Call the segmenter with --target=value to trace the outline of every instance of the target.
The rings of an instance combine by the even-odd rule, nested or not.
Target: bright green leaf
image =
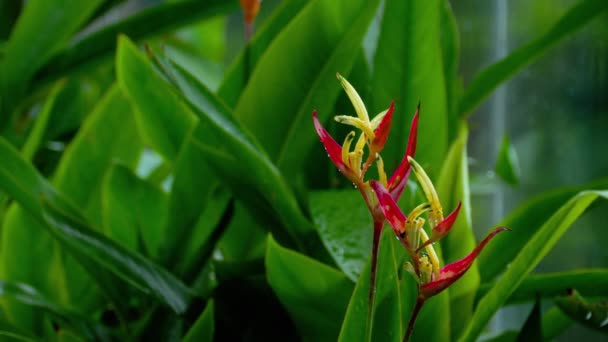
[[[402,324],[401,316],[410,311],[401,308],[398,273],[397,256],[403,254],[395,251],[395,248],[402,248],[395,238],[393,230],[387,228],[382,231],[378,256],[377,277],[372,328],[369,332],[367,326],[368,304],[370,280],[370,273],[371,257],[368,261],[360,276],[349,303],[339,337],[339,341],[401,341],[405,330]]]
[[[363,199],[358,191],[350,190],[339,190],[335,191],[311,192],[309,204],[312,216],[323,242],[342,271],[354,282],[358,279],[371,253],[373,225],[370,213]]]
[[[440,23],[442,1],[386,0],[385,2],[378,45],[374,59],[373,75],[371,85],[372,91],[370,111],[376,113],[386,109],[390,105],[391,101],[395,101],[395,112],[389,141],[383,151],[382,155],[388,172],[395,169],[402,159],[408,139],[410,122],[416,110],[417,104],[421,102],[421,109],[417,151],[417,159],[431,175],[436,175],[447,150],[448,127],[447,122],[448,109],[446,99],[446,86],[442,58]]]
[[[519,163],[516,152],[509,139],[506,135],[503,138],[496,162],[495,169],[496,174],[509,184],[512,185],[517,185],[519,181],[520,175]]]
[[[540,228],[558,209],[579,192],[590,189],[600,189],[608,187],[608,179],[603,179],[581,186],[567,187],[548,192],[526,201],[519,206],[497,225],[511,228],[513,231],[508,234],[504,234],[499,238],[495,239],[489,247],[478,258],[478,263],[483,284],[489,282],[504,270],[507,264],[511,262],[522,248]]]
[[[592,203],[599,197],[608,198],[608,191],[584,191],[573,197],[545,222],[524,245],[516,256],[508,265],[504,273],[493,288],[480,300],[475,312],[462,337],[461,341],[472,341],[476,339],[495,313],[508,299],[518,286],[557,242],[573,223],[585,210]],[[503,235],[508,235],[516,233],[515,231]]]
[[[568,272],[564,272],[541,274],[534,274],[527,276],[511,295],[506,303],[510,304],[531,301],[538,295],[545,298],[549,298],[565,294],[568,288],[575,288],[581,293],[586,296],[602,296],[607,294],[604,289],[608,288],[608,269],[595,269],[583,270],[585,269]],[[489,284],[482,284],[478,293],[478,299],[484,295],[495,285],[491,283]]]

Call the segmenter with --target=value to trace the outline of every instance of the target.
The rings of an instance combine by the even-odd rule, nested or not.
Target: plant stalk
[[[404,336],[403,341],[403,342],[407,342],[410,338],[418,315],[422,307],[425,302],[425,299],[418,296],[409,321],[407,330]]]
[[[370,281],[368,299],[367,324],[366,325],[367,341],[372,341],[372,330],[374,311],[374,307],[376,287],[376,281],[378,254],[379,249],[380,241],[384,220],[378,220],[374,219],[373,245],[372,246],[372,256],[370,274]]]

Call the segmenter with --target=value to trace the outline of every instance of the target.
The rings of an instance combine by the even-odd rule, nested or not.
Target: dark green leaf
[[[0,114],[0,126],[6,123],[19,98],[24,94],[27,84],[36,71],[65,44],[74,32],[82,26],[103,0],[80,1],[70,0],[55,0],[53,1],[37,1],[27,3],[12,31],[10,38],[5,47],[0,65]]]
[[[43,71],[36,76],[38,82],[44,83],[52,81],[99,58],[110,56],[114,51],[116,44],[116,37],[120,34],[125,34],[135,40],[141,39],[169,31],[184,25],[227,13],[236,10],[238,5],[236,0],[218,0],[204,1],[191,0],[187,1],[163,1],[156,5],[151,6],[90,33],[73,41],[54,58],[50,61]]]
[[[543,314],[542,326],[543,336],[545,341],[553,341],[569,328],[574,322],[567,316],[556,306],[553,306],[547,310]]]
[[[194,324],[190,329],[186,335],[182,340],[182,342],[212,342],[214,339],[214,302],[210,300],[204,310]]]
[[[442,59],[445,78],[447,109],[448,107],[448,142],[451,143],[456,137],[458,133],[459,123],[458,106],[460,97],[462,90],[462,82],[458,74],[458,66],[460,47],[460,40],[457,22],[449,0],[444,0],[442,5],[440,22],[441,30],[441,41]]]
[[[555,298],[556,305],[569,317],[573,320],[587,327],[608,333],[608,301],[604,300],[603,301],[591,302],[584,298],[575,290],[571,289],[569,295]],[[607,293],[605,290],[604,297]]]
[[[358,279],[371,253],[373,225],[371,216],[360,193],[353,190],[340,190],[336,191],[311,192],[309,204],[312,216],[323,242],[342,271],[354,282]]]
[[[519,181],[520,173],[519,164],[516,152],[514,148],[510,142],[508,136],[505,135],[502,141],[495,167],[496,174],[500,177],[506,182],[511,185],[517,185]]]
[[[377,278],[373,319],[371,332],[367,330],[368,299],[370,280],[370,273],[371,257],[367,263],[360,276],[349,303],[339,337],[339,341],[402,341],[404,330],[401,317],[409,311],[401,308],[397,262],[397,256],[403,253],[396,252],[394,248],[402,248],[395,238],[393,230],[387,228],[383,230],[381,238],[378,257]]]
[[[542,274],[534,274],[527,276],[511,295],[507,302],[508,304],[532,301],[537,294],[545,298],[551,298],[565,293],[568,288],[575,288],[585,296],[598,296],[607,295],[604,289],[608,288],[608,269],[590,269],[588,270],[578,270],[569,272],[565,272]],[[494,284],[486,283],[481,286],[477,295],[479,299],[488,292]]]
[[[283,305],[290,314],[301,336],[304,341],[335,341],[338,336],[347,305],[354,286],[342,273],[308,257],[291,250],[282,247],[270,237],[268,241],[265,262],[268,282]]]
[[[508,299],[525,277],[540,261],[550,250],[578,217],[583,214],[586,208],[599,197],[608,198],[608,191],[584,191],[573,197],[545,222],[524,245],[515,257],[509,264],[501,278],[497,281],[495,286],[480,300],[475,312],[462,337],[461,341],[471,341],[475,340],[494,314]],[[517,233],[514,231],[504,235]],[[491,248],[496,249],[496,244]],[[500,237],[495,240],[500,241]]]
[[[52,302],[40,293],[34,288],[25,284],[0,281],[0,297],[7,298],[21,303],[37,310],[43,310],[51,315],[60,322],[69,326],[75,329],[80,333],[90,339],[94,338],[94,332],[86,317],[62,307],[57,304]]]
[[[190,292],[182,283],[166,271],[139,255],[131,252],[92,229],[79,219],[73,219],[73,215],[79,216],[73,205],[57,193],[37,172],[33,167],[25,162],[12,147],[4,139],[0,139],[0,155],[4,161],[0,167],[0,189],[6,191],[22,205],[38,222],[45,223],[45,227],[71,252],[75,254],[77,258],[84,258],[84,261],[93,263],[111,271],[144,291],[152,294],[170,307],[177,313],[184,313],[190,301]],[[90,275],[95,276],[99,274],[96,269],[86,268]]]
[[[501,226],[505,226],[514,230],[508,234],[504,234],[499,238],[494,240],[487,250],[479,256],[478,263],[483,284],[489,282],[505,269],[506,265],[512,261],[521,249],[550,217],[562,206],[575,195],[581,191],[592,189],[600,189],[608,187],[608,179],[602,179],[582,186],[570,187],[566,187],[542,194],[523,203],[519,206],[497,225]]]
[[[528,317],[518,335],[516,341],[519,342],[531,342],[540,341],[543,339],[542,326],[541,305],[541,301],[538,296],[534,305]]]
[[[468,116],[492,91],[519,71],[531,63],[557,43],[569,35],[575,32],[601,13],[608,9],[608,3],[604,0],[581,0],[575,5],[565,14],[544,34],[514,51],[502,60],[480,72],[469,84],[460,102],[459,109],[460,115],[464,117]]]
[[[446,99],[446,86],[442,58],[440,23],[442,2],[386,0],[374,63],[372,82],[371,111],[375,113],[386,109],[394,99],[395,110],[389,142],[382,153],[387,171],[393,170],[402,159],[407,142],[411,120],[416,110],[417,103],[421,102],[421,108],[417,155],[419,161],[431,175],[436,175],[447,150],[448,129],[447,124],[448,109]]]

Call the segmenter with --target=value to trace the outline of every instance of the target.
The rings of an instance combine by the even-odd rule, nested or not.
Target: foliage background
[[[395,16],[385,29],[381,9],[399,2],[382,0],[377,13],[372,2],[318,1],[265,1],[255,24],[261,36],[245,51],[242,16],[235,1],[65,1],[27,2],[36,11],[19,36],[9,35],[22,6],[21,1],[1,0],[0,7],[0,76],[2,132],[2,257],[3,303],[2,328],[15,337],[71,340],[90,333],[97,338],[151,337],[209,339],[214,326],[216,338],[246,339],[287,338],[321,339],[349,328],[348,322],[358,322],[356,312],[341,325],[351,292],[367,258],[369,226],[356,212],[357,198],[350,197],[349,187],[328,161],[312,130],[310,111],[316,107],[324,117],[353,112],[334,77],[336,70],[348,75],[375,114],[395,98],[399,115],[384,158],[390,170],[400,159],[408,123],[417,99],[423,99],[421,160],[435,179],[443,172],[450,179],[461,175],[443,159],[459,134],[459,98],[481,70],[545,32],[571,7],[584,1],[453,1],[460,50],[451,50],[443,12],[431,10],[449,3],[440,1],[424,7],[407,2],[407,19]],[[556,47],[543,47],[542,54],[467,117],[472,226],[478,238],[532,196],[563,186],[604,189],[607,171],[606,144],[608,22],[602,1],[585,1],[604,11]],[[582,216],[537,267],[535,272],[560,272],[590,268],[605,272],[608,256],[600,241],[608,241],[604,227],[606,204],[598,201]],[[521,328],[531,304],[501,311],[489,327],[495,333]],[[519,160],[520,173],[507,177],[515,168],[512,158],[496,170],[501,140],[506,133]],[[432,316],[446,315],[447,295],[422,318],[420,331],[432,324]],[[94,240],[78,239],[68,227],[97,228]],[[319,251],[311,217],[337,265]],[[320,313],[292,309],[303,305],[297,291],[326,317],[309,320]],[[438,334],[425,339],[449,339],[448,321],[433,327]],[[281,47],[264,56],[264,49],[282,32]],[[562,338],[601,336],[580,328]],[[299,250],[298,254],[266,241],[269,229],[280,244]],[[332,203],[352,202],[347,219]],[[472,244],[472,237],[463,230],[453,243]],[[310,245],[298,245],[290,234],[309,236]],[[116,42],[117,32],[126,33],[142,52],[148,46],[147,58],[123,36]],[[54,185],[52,189],[25,165],[32,165]],[[94,36],[117,21],[125,25],[104,35]],[[557,208],[536,215],[540,226]],[[380,295],[394,300],[395,289],[387,286]],[[413,203],[417,191],[412,187],[403,207]],[[389,311],[408,307],[407,297],[402,304],[388,304]],[[473,275],[461,288],[477,289]],[[456,202],[459,193],[451,193],[446,208]],[[301,25],[284,33],[293,18]],[[331,266],[312,264],[307,254]],[[330,335],[308,336],[302,331],[318,331]],[[297,16],[301,7],[319,8]],[[210,90],[196,86],[190,74]],[[326,34],[311,37],[305,29]],[[545,307],[551,306],[552,295],[546,295]],[[332,125],[336,137],[346,133]],[[300,274],[287,272],[297,264]],[[256,71],[256,58],[265,69]],[[294,112],[299,120],[290,128]],[[84,273],[95,269],[93,279]],[[557,30],[570,32],[567,24]]]

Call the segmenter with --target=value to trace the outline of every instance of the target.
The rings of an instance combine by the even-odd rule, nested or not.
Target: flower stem
[[[367,323],[366,325],[367,341],[371,341],[372,333],[372,329],[374,308],[374,304],[376,288],[376,281],[378,254],[382,229],[384,221],[383,219],[379,220],[374,219],[373,243],[372,248],[372,256],[370,274],[370,280],[368,300]]]
[[[425,302],[425,299],[418,296],[414,307],[412,311],[408,327],[403,339],[403,342],[407,342],[410,338],[418,315],[422,307]]]

